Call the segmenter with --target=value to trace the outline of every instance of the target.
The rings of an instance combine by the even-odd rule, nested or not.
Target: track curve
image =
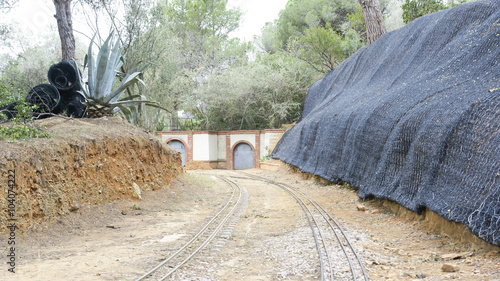
[[[183,265],[185,264],[207,246],[219,233],[226,224],[229,219],[236,211],[239,206],[241,206],[245,191],[240,185],[228,178],[219,176],[219,178],[233,188],[232,193],[228,201],[212,219],[199,231],[195,234],[193,238],[181,247],[173,254],[167,258],[155,267],[140,277],[136,279],[136,281],[147,280],[165,280]],[[196,249],[192,251],[188,251],[188,247]]]

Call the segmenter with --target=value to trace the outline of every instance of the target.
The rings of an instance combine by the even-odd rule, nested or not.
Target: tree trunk
[[[71,0],[53,0],[54,6],[55,4],[56,13],[54,16],[57,20],[59,34],[61,42],[62,56],[62,60],[67,60],[74,59],[75,55],[75,41],[73,33],[72,21],[71,16]]]
[[[171,113],[170,116],[170,121],[168,127],[168,131],[178,131],[178,120],[177,111],[174,111],[174,113]]]
[[[382,36],[386,31],[383,21],[382,14],[380,10],[380,5],[378,0],[359,0],[360,5],[361,5],[365,21],[365,25],[367,34],[367,43],[368,45],[372,43]]]

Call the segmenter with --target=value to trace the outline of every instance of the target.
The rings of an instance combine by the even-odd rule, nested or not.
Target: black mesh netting
[[[419,212],[425,207],[447,219],[467,225],[476,235],[493,244],[500,245],[500,7],[500,0],[490,0],[466,4],[417,19],[403,28],[384,35],[374,43],[358,52],[321,80],[312,85],[308,93],[303,114],[295,126],[285,134],[271,155],[298,167],[303,171],[334,181],[346,181],[358,188],[360,197],[373,196],[398,202],[408,209]]]
[[[81,75],[76,64],[73,60],[62,60],[62,61],[51,66],[48,72],[48,79],[51,85],[54,85],[58,90],[61,96],[61,101],[58,107],[54,109],[54,113],[64,113],[69,116],[72,116],[77,118],[81,118],[85,116],[86,106],[82,103],[85,102],[85,97],[80,93],[82,90],[82,86],[80,82],[80,77]]]
[[[30,104],[39,106],[35,111],[38,112],[50,112],[59,105],[60,101],[60,95],[56,87],[49,84],[40,84],[33,87],[30,91],[26,97],[26,101]]]
[[[53,65],[49,68],[48,75],[48,79],[51,85],[55,86],[59,90],[69,90],[75,88],[81,88],[81,86],[78,78],[79,74],[78,69],[75,62],[71,60],[63,60],[58,63]]]
[[[34,111],[33,117],[38,118],[50,117],[50,114],[39,114],[42,113],[63,114],[77,118],[81,118],[85,116],[86,112],[85,98],[82,93],[82,86],[80,81],[81,75],[75,62],[71,60],[64,60],[51,66],[48,72],[48,79],[50,84],[39,84],[32,88],[26,97],[26,101],[30,104],[39,106]],[[9,120],[17,115],[17,108],[18,102],[14,102],[7,105],[0,107],[0,113],[4,113]]]

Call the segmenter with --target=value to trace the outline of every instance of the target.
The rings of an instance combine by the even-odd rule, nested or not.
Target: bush
[[[0,137],[4,139],[24,139],[24,140],[32,138],[46,138],[50,136],[45,130],[45,128],[37,126],[32,119],[32,114],[37,108],[37,106],[28,104],[24,99],[19,100],[15,106],[17,113],[11,120],[12,121],[10,125],[6,125],[0,126]],[[0,113],[0,119],[7,120],[6,114]]]
[[[464,3],[468,0],[460,0],[452,1],[448,6],[444,4],[443,0],[404,0],[402,5],[403,13],[402,17],[405,24],[409,23],[415,19],[425,15],[430,14],[435,12],[453,7]]]

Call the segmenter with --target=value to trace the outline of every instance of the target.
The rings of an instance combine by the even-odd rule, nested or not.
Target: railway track
[[[232,217],[233,223],[231,229],[236,224],[235,220],[239,218],[248,200],[246,189],[230,178],[235,178],[264,182],[283,190],[292,196],[301,207],[305,214],[315,243],[319,261],[320,280],[368,280],[368,276],[359,257],[345,232],[337,221],[316,201],[305,193],[290,185],[239,171],[234,177],[217,176],[232,188],[232,193],[224,207],[220,209],[216,215],[189,241],[174,253],[148,272],[135,280],[164,280],[170,277],[180,268],[201,251],[209,245],[216,246],[210,243],[220,235],[222,229],[228,225],[228,221]],[[343,264],[348,270],[348,275],[338,264]],[[224,238],[228,238],[227,234]]]
[[[192,239],[185,244],[169,257],[164,260],[155,267],[140,277],[136,279],[136,281],[145,280],[164,280],[168,278],[182,266],[195,256],[215,239],[220,233],[223,228],[228,225],[229,220],[234,217],[236,212],[241,212],[244,207],[247,194],[244,188],[229,178],[219,176],[219,178],[229,185],[232,189],[231,195],[227,202],[200,231],[195,234]]]
[[[368,276],[365,270],[362,262],[345,232],[340,225],[317,201],[298,189],[290,185],[242,172],[239,172],[247,178],[266,182],[282,189],[294,197],[305,213],[312,231],[318,253],[320,268],[321,280],[335,280],[344,279],[339,271],[338,266],[333,266],[334,260],[343,260],[348,264],[350,273],[352,280],[368,280]],[[341,247],[340,251],[335,248]]]

